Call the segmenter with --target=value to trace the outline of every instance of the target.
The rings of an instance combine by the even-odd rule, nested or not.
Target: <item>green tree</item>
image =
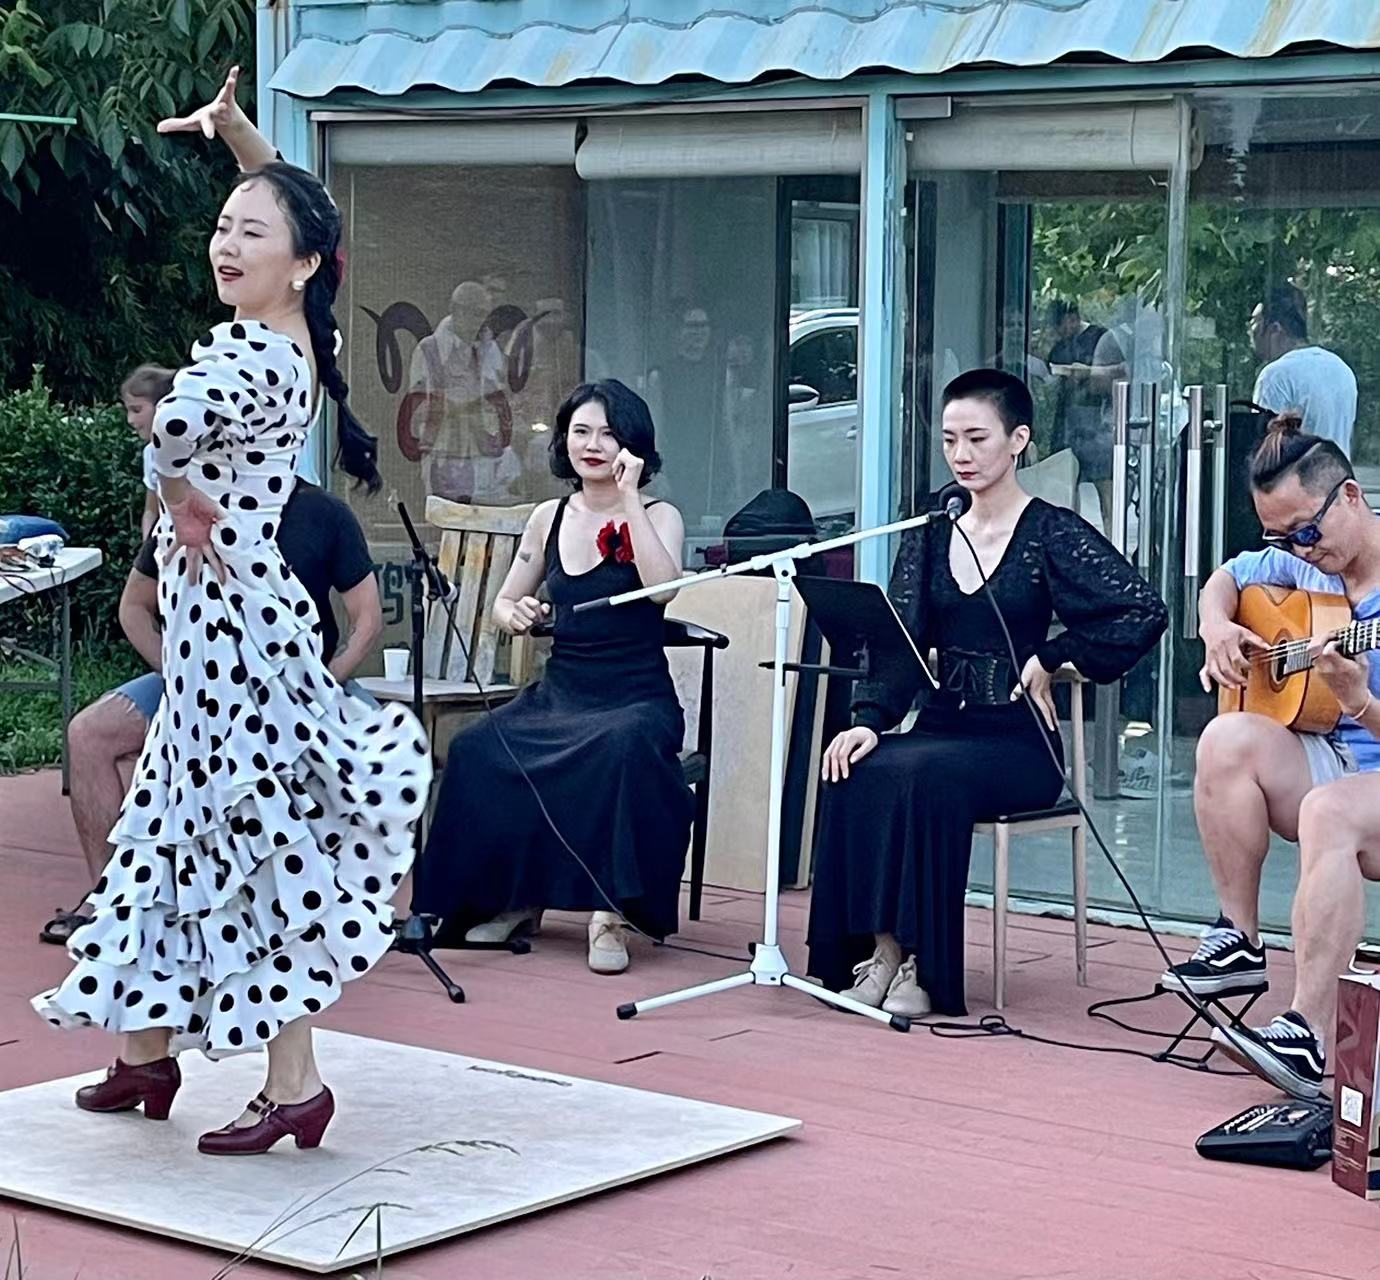
[[[77,118],[75,127],[0,120],[0,304],[5,340],[0,346],[0,383],[26,387],[37,364],[57,396],[72,402],[110,401],[125,369],[147,359],[176,364],[217,307],[205,258],[205,241],[234,169],[223,149],[156,132],[158,119],[187,110],[213,97],[231,63],[252,64],[253,0],[0,0],[0,101],[7,112]]]

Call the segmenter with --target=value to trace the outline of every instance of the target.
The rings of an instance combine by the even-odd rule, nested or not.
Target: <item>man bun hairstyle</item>
[[[1304,432],[1302,414],[1292,410],[1277,414],[1269,423],[1264,436],[1252,454],[1250,468],[1251,487],[1258,492],[1271,492],[1290,475],[1296,476],[1301,486],[1310,492],[1323,493],[1342,480],[1354,478],[1354,471],[1348,457],[1334,441]]]
[[[337,405],[337,445],[334,463],[373,493],[383,486],[377,465],[378,442],[353,415],[347,404],[349,388],[337,363],[338,326],[332,308],[342,280],[341,214],[325,187],[315,175],[295,166],[278,161],[240,175],[237,186],[261,180],[270,184],[293,232],[294,252],[300,259],[319,254],[319,265],[304,286],[303,304],[319,381]]]

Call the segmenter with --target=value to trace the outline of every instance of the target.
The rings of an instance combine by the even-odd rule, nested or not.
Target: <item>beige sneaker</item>
[[[591,971],[603,975],[620,974],[628,968],[630,958],[626,943],[626,926],[620,918],[608,912],[597,912],[591,917],[588,929],[588,964]]]
[[[504,912],[488,921],[473,927],[465,935],[465,940],[470,943],[495,945],[504,943],[516,937],[535,936],[539,934],[543,912],[537,908]]]
[[[912,1017],[921,1017],[931,1012],[931,1000],[925,989],[918,985],[916,960],[912,954],[902,963],[891,983],[881,1007],[884,1012]]]
[[[842,994],[862,1004],[875,1008],[880,1006],[886,997],[898,970],[900,958],[899,950],[894,943],[890,946],[879,944],[871,959],[854,966],[855,984]]]

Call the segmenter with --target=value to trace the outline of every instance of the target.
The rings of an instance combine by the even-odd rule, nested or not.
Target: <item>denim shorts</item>
[[[1342,777],[1358,772],[1357,761],[1349,746],[1334,736],[1312,733],[1299,733],[1298,737],[1305,753],[1312,782],[1315,787],[1323,786]]]
[[[164,681],[159,673],[150,671],[121,685],[106,696],[122,696],[134,705],[145,720],[152,721],[156,714],[163,695]],[[378,707],[376,700],[352,679],[343,686],[348,694],[372,707]]]

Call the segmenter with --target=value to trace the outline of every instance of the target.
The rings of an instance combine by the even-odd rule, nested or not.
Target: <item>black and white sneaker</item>
[[[1291,1010],[1275,1017],[1267,1026],[1255,1028],[1214,1027],[1211,1039],[1233,1060],[1295,1098],[1312,1099],[1319,1095],[1325,1072],[1325,1055],[1322,1045],[1302,1015]]]
[[[1168,990],[1187,991],[1199,996],[1215,995],[1225,991],[1264,987],[1267,983],[1265,954],[1262,944],[1255,944],[1226,917],[1219,917],[1215,925],[1208,931],[1191,959],[1168,969],[1160,977],[1160,986]]]

